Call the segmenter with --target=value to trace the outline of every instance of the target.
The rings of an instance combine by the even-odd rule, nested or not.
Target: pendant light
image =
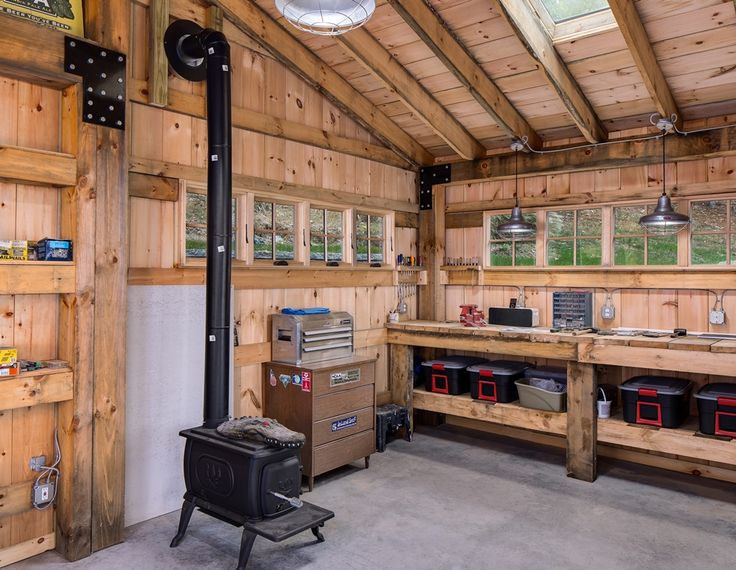
[[[673,123],[667,119],[660,119],[656,125],[662,132],[662,194],[659,198],[655,210],[650,214],[645,215],[640,218],[639,223],[645,230],[648,234],[665,235],[670,235],[675,234],[688,227],[690,220],[688,216],[675,211],[669,197],[666,193],[666,163],[665,143],[667,134],[673,130]]]
[[[497,231],[502,238],[514,240],[529,238],[536,235],[536,226],[533,224],[524,220],[521,209],[519,205],[518,188],[518,152],[524,148],[523,144],[520,140],[516,139],[512,142],[511,148],[515,153],[515,190],[514,195],[515,201],[515,205],[512,210],[511,216],[509,220],[499,225]]]
[[[338,35],[359,27],[366,23],[375,10],[375,0],[275,0],[276,7],[289,23],[301,30],[310,33],[320,35]]]

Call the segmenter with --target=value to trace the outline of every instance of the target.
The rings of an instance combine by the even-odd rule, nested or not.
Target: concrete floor
[[[736,497],[733,486],[628,464],[602,461],[599,480],[592,485],[565,477],[563,452],[516,441],[442,428],[422,428],[412,443],[393,441],[384,454],[374,454],[370,470],[348,467],[318,479],[315,491],[304,498],[336,512],[336,518],[325,525],[326,543],[316,544],[308,532],[277,545],[258,538],[248,568],[383,569],[487,568],[504,569],[590,569],[703,570],[736,567]],[[10,567],[14,570],[33,568],[135,570],[171,569],[230,570],[237,564],[240,530],[196,512],[186,538],[176,550],[167,547],[178,522],[177,512],[128,528],[126,542],[74,564],[65,563],[53,552]]]

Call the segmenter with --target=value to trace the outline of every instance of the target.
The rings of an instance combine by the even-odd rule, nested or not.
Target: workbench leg
[[[596,387],[595,367],[591,364],[586,364],[570,361],[567,366],[567,459],[566,463],[568,476],[589,482],[595,481],[597,475],[597,454],[596,450],[597,440]]]
[[[389,344],[390,366],[390,383],[392,402],[407,408],[411,424],[413,421],[413,386],[414,382],[413,373],[413,354],[414,350],[412,346],[393,344]]]

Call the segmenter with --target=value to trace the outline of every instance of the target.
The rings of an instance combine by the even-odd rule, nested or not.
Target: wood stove
[[[164,44],[171,68],[187,80],[207,82],[208,154],[206,310],[204,425],[179,432],[186,440],[184,467],[186,490],[177,533],[170,546],[175,547],[181,542],[195,508],[231,524],[244,527],[238,568],[244,568],[257,534],[277,542],[310,528],[320,542],[324,540],[318,528],[335,513],[299,500],[301,476],[299,448],[276,449],[261,443],[229,439],[219,434],[215,428],[229,419],[230,321],[231,243],[232,239],[231,104],[230,47],[222,32],[202,28],[194,22],[179,19],[170,25],[165,35]]]

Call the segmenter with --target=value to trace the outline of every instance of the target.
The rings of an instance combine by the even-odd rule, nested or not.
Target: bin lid
[[[687,380],[678,378],[662,376],[636,376],[623,383],[620,388],[625,391],[638,391],[640,388],[656,390],[658,393],[668,395],[682,395],[693,387],[693,383]]]
[[[479,372],[483,370],[490,370],[493,374],[502,375],[509,375],[522,374],[530,365],[527,363],[518,361],[502,360],[495,360],[493,361],[477,364],[468,367],[468,372]]]
[[[729,398],[736,399],[736,384],[726,383],[711,383],[702,387],[699,392],[695,394],[695,397],[701,399],[714,400],[715,402],[719,398]]]
[[[567,380],[567,372],[565,368],[559,367],[553,367],[543,366],[545,367],[527,368],[524,372],[524,378],[538,378],[554,380],[565,384]]]
[[[476,357],[472,357],[456,355],[448,356],[443,358],[422,362],[422,366],[431,367],[434,365],[441,365],[446,369],[464,369],[470,366],[481,362],[485,362],[484,360]]]

